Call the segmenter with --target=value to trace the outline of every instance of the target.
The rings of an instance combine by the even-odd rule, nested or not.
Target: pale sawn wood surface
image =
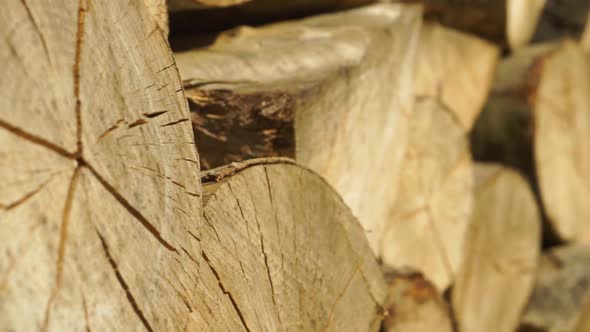
[[[464,332],[474,331],[489,332],[513,332],[518,327],[522,311],[527,302],[532,290],[540,254],[541,238],[541,223],[539,210],[530,186],[523,177],[515,171],[496,164],[477,163],[475,169],[476,180],[474,209],[465,251],[466,255],[465,261],[454,285],[452,293],[452,303],[459,331]]]
[[[473,167],[465,131],[456,117],[435,99],[424,98],[417,101],[409,123],[409,141],[400,174],[399,192],[389,219],[385,225],[381,247],[383,262],[386,266],[397,268],[408,266],[421,272],[442,292],[452,283],[465,257],[465,244],[473,203]]]

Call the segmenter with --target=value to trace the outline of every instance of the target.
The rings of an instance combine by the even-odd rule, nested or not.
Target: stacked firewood
[[[590,332],[590,54],[590,28],[584,30],[590,2],[538,0],[466,1],[436,0],[191,0],[75,1],[9,0],[0,13],[2,76],[0,87],[0,331],[240,331],[330,331]]]

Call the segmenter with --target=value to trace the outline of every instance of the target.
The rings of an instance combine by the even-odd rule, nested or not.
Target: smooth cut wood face
[[[9,0],[0,13],[0,58],[5,76],[0,82],[0,330],[112,330],[181,330],[187,326],[236,330],[242,326],[233,306],[220,306],[227,297],[218,286],[210,269],[190,259],[199,256],[198,243],[191,235],[199,236],[201,221],[199,167],[181,84],[170,52],[159,29],[154,26],[142,4],[137,1],[26,1]],[[214,287],[204,289],[206,283]]]

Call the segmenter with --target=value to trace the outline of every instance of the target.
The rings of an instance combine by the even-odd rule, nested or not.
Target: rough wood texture
[[[415,89],[418,96],[426,96],[438,98],[454,112],[466,129],[470,131],[474,122],[484,105],[493,81],[493,77],[498,60],[499,50],[495,45],[470,35],[446,28],[438,24],[430,23],[423,26],[420,33]]]
[[[250,331],[276,331],[287,330],[310,331],[369,331],[377,325],[385,296],[385,286],[381,271],[364,235],[362,228],[340,197],[322,178],[309,170],[281,160],[263,159],[209,171],[204,174],[204,216],[210,226],[201,233],[204,237],[216,237],[218,241],[201,242],[208,255],[207,260],[241,312],[244,323]]]
[[[386,275],[388,286],[387,295],[384,306],[386,313],[382,329],[383,332],[394,332],[398,331],[409,332],[453,332],[448,306],[434,285],[427,280],[419,273],[407,271],[389,271]]]
[[[579,245],[569,245],[556,248],[542,255],[537,273],[534,290],[523,316],[520,332],[542,331],[547,332],[574,332],[585,302],[590,301],[590,247]]]
[[[378,252],[383,223],[388,217],[390,207],[386,202],[394,202],[399,170],[407,138],[407,117],[412,108],[415,46],[420,23],[420,9],[413,6],[382,4],[355,10],[274,25],[258,29],[244,28],[221,37],[209,49],[184,52],[176,56],[192,110],[196,139],[204,165],[212,167],[228,162],[257,156],[280,155],[294,156],[298,162],[311,168],[327,179],[343,197],[366,230],[372,248]]]
[[[162,30],[165,36],[168,36],[169,32],[169,21],[167,4],[167,0],[144,0],[149,12],[152,16],[158,25]]]
[[[172,56],[161,33],[140,1],[75,1],[9,0],[0,13],[0,57],[7,80],[0,80],[0,288],[0,331],[77,331],[182,330],[189,321],[203,327],[241,327],[233,308],[221,300],[227,297],[213,280],[213,273],[189,258],[200,257],[199,245],[187,232],[198,234],[201,221],[199,170],[186,103]],[[207,308],[217,308],[214,314]]]
[[[401,169],[399,191],[392,213],[385,226],[382,244],[383,263],[394,268],[409,266],[420,271],[430,279],[440,291],[448,287],[462,263],[465,254],[464,245],[472,208],[472,191],[473,181],[472,164],[466,135],[460,123],[448,110],[432,99],[423,99],[416,102],[415,110],[410,119],[408,148]],[[383,204],[381,197],[379,201]]]
[[[495,42],[507,45],[514,50],[527,44],[533,35],[546,0],[490,0],[486,1],[470,0],[463,1],[445,0],[392,0],[410,3],[423,3],[426,8],[425,14],[427,18],[438,21],[447,26],[473,33]]]
[[[0,80],[0,331],[216,331],[312,329],[360,331],[374,325],[384,295],[383,279],[361,228],[340,198],[318,175],[292,165],[253,166],[235,175],[224,170],[205,175],[208,181],[217,180],[205,187],[207,206],[202,208],[199,166],[186,101],[173,59],[164,38],[142,3],[100,0],[73,2],[20,1],[14,0],[0,14],[0,57],[11,80]],[[214,174],[227,174],[223,180]]]
[[[590,206],[587,201],[590,196],[590,102],[590,60],[580,46],[572,41],[567,40],[557,44],[542,45],[521,51],[501,63],[496,74],[495,83],[490,99],[475,126],[472,145],[476,159],[501,161],[521,170],[532,179],[540,192],[545,212],[554,232],[560,239],[590,243]]]
[[[531,293],[539,256],[541,237],[541,220],[534,196],[528,184],[518,173],[498,165],[488,164],[476,164],[475,172],[476,176],[475,205],[466,250],[466,259],[453,288],[452,302],[459,331],[504,332],[513,332],[518,326],[521,313]]]

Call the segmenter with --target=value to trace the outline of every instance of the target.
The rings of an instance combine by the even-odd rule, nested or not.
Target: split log
[[[437,0],[393,0],[409,3],[421,3],[425,5],[425,15],[427,19],[438,21],[444,25],[475,34],[500,44],[509,46],[512,50],[521,47],[527,44],[533,35],[545,4],[546,0],[504,0],[482,1],[473,0],[469,1]]]
[[[0,331],[137,330],[182,330],[186,323],[204,316],[210,323],[197,325],[205,329],[212,327],[240,327],[233,308],[223,299],[227,297],[211,280],[213,273],[200,270],[189,258],[199,256],[199,246],[186,231],[198,233],[201,211],[198,158],[195,152],[186,103],[172,56],[163,37],[140,1],[75,1],[9,0],[0,13],[2,74],[12,79],[0,81],[0,271]],[[212,286],[210,292],[201,290],[205,283]],[[211,313],[205,308],[218,308],[219,313]]]
[[[141,2],[94,0],[90,2],[13,0],[0,13],[1,55],[9,80],[0,80],[0,275],[0,331],[182,331],[273,330],[272,326],[324,327],[329,330],[358,330],[371,325],[384,295],[383,279],[359,225],[337,195],[318,176],[294,166],[251,168],[252,176],[235,176],[205,187],[208,201],[203,214],[199,167],[187,106],[178,74],[166,42]],[[245,219],[232,219],[234,210],[232,204],[242,204]],[[252,239],[243,236],[244,222],[249,222]],[[248,192],[241,181],[247,181],[256,191]],[[228,191],[242,192],[238,202]],[[243,260],[230,259],[232,250]],[[250,205],[250,194],[257,199]]]
[[[590,0],[549,0],[546,5],[543,11],[533,38],[533,43],[549,42],[566,37],[573,38],[579,38],[583,31],[590,8]]]
[[[574,332],[585,303],[590,300],[590,247],[579,245],[569,245],[555,248],[541,256],[540,263],[533,292],[522,319],[520,332],[542,331],[547,332]]]
[[[441,292],[447,288],[462,264],[465,253],[464,246],[472,209],[472,195],[473,177],[472,164],[466,134],[458,120],[439,103],[431,99],[422,99],[417,102],[409,123],[409,140],[400,175],[399,193],[390,217],[385,226],[382,244],[382,256],[384,264],[396,268],[408,266],[418,270],[428,277]],[[381,204],[387,201],[379,199]]]
[[[531,293],[540,252],[541,234],[541,221],[535,198],[527,182],[516,172],[500,166],[491,164],[476,164],[475,172],[476,176],[475,206],[466,249],[466,259],[453,288],[452,302],[459,331],[504,332],[515,331],[518,326],[521,313]]]
[[[499,56],[499,49],[493,44],[467,34],[435,24],[424,24],[421,30],[418,52],[418,58],[415,88],[417,96],[437,97],[453,111],[467,130],[471,129],[486,100],[493,81],[493,77]]]
[[[384,319],[382,331],[387,332],[401,331],[406,332],[449,332],[453,331],[452,324],[450,317],[449,309],[445,301],[435,287],[419,273],[407,271],[391,271],[386,274],[386,278],[389,285],[384,307],[387,311]]]
[[[390,207],[386,202],[394,202],[399,170],[407,139],[407,115],[411,110],[413,99],[413,62],[420,21],[420,8],[397,5],[383,4],[341,13],[310,18],[256,29],[244,28],[232,35],[226,34],[208,49],[183,52],[176,55],[191,109],[196,140],[205,168],[256,157],[282,156],[293,157],[300,163],[311,168],[327,179],[343,197],[366,230],[372,248],[378,252],[383,223],[388,217]]]
[[[236,164],[206,172],[203,177],[204,216],[210,227],[200,233],[207,238],[215,237],[217,241],[201,242],[208,256],[208,261],[239,308],[250,331],[277,331],[291,329],[301,331],[369,331],[380,322],[379,316],[385,296],[385,286],[381,270],[369,247],[361,226],[342,200],[322,178],[309,170],[281,160],[263,159]]]
[[[590,243],[590,206],[587,201],[590,196],[590,92],[590,60],[578,44],[568,40],[557,44],[542,45],[520,51],[501,63],[496,74],[495,83],[490,99],[475,126],[472,141],[472,145],[476,159],[500,161],[520,169],[529,177],[540,192],[544,209],[553,232],[562,240]]]

